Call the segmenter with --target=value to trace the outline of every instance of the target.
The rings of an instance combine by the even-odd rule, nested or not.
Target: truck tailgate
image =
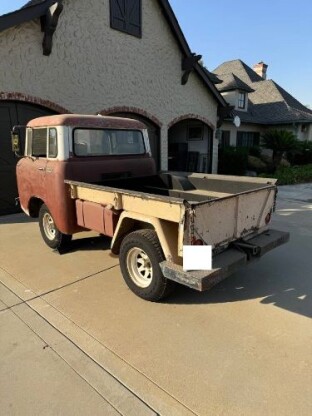
[[[232,241],[246,236],[266,226],[266,218],[272,211],[275,205],[276,189],[275,185],[268,185],[262,188],[204,202],[191,204],[191,208],[188,213],[190,217],[187,222],[186,237],[185,242],[190,241],[190,238],[201,239],[205,244],[212,245],[214,248]]]

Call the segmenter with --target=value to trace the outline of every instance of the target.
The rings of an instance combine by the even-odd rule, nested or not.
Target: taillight
[[[194,236],[192,239],[191,245],[204,245],[204,242],[200,239],[196,239]]]
[[[271,213],[268,213],[265,218],[265,223],[268,224],[271,220]]]

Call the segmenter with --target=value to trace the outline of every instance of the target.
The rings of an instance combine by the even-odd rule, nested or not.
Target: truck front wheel
[[[42,237],[45,242],[50,248],[55,249],[61,249],[65,247],[71,240],[72,236],[61,233],[56,226],[53,218],[47,206],[43,204],[40,209],[39,214],[39,225]]]
[[[155,230],[145,229],[132,232],[125,237],[121,244],[119,257],[120,259],[120,266],[124,280],[130,289],[137,295],[145,300],[154,301],[158,301],[169,295],[174,288],[174,283],[163,276],[159,264],[165,259]]]

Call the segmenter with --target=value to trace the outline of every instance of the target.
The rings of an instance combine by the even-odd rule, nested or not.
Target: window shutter
[[[141,35],[141,0],[130,0],[126,1],[128,5],[127,12],[128,12],[127,19],[127,23],[129,32],[128,33],[132,34],[132,35],[140,37]]]
[[[126,23],[125,4],[126,0],[110,0],[110,9],[111,23],[111,27],[118,30],[124,31],[126,27]]]
[[[110,13],[111,27],[120,31],[122,31],[137,37],[141,37],[141,0],[110,0]]]

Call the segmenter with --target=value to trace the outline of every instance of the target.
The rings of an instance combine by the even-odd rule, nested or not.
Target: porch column
[[[212,148],[212,173],[215,174],[218,172],[218,157],[219,139],[221,134],[221,130],[220,129],[216,129],[214,134]]]

